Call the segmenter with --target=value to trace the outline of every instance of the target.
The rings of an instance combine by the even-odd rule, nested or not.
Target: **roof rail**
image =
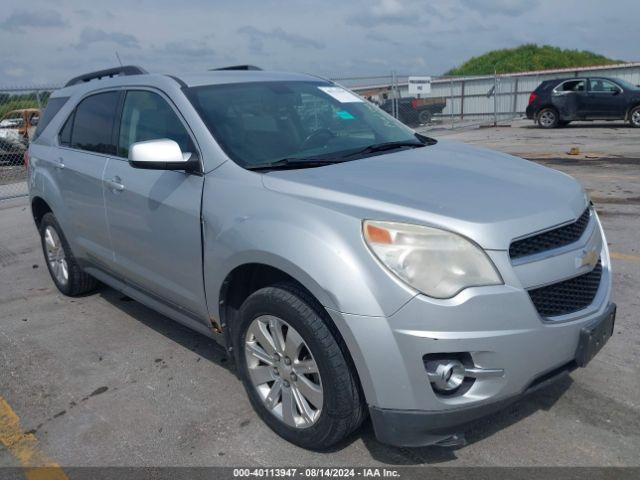
[[[253,65],[236,65],[234,66],[228,66],[210,69],[210,71],[234,70],[242,70],[249,71],[247,70],[259,71],[263,69]]]
[[[96,71],[81,75],[73,78],[66,83],[65,86],[66,87],[106,77],[125,76],[144,74],[148,73],[146,70],[138,66],[132,65],[126,65],[113,68]]]

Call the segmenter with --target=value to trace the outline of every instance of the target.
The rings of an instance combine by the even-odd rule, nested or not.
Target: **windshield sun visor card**
[[[341,103],[351,103],[364,102],[361,98],[346,90],[340,87],[332,86],[320,86],[317,88],[329,95],[336,100]]]

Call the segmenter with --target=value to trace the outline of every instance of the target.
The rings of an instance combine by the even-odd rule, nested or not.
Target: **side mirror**
[[[620,94],[622,92],[618,89],[614,89],[616,90],[613,90],[612,94],[615,96]]]
[[[199,163],[197,157],[194,153],[183,153],[176,141],[168,139],[159,139],[133,143],[129,148],[128,159],[131,166],[135,168],[145,169],[166,170],[184,170],[188,172],[198,171],[199,167]]]

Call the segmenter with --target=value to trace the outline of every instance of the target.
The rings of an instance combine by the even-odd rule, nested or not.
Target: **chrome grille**
[[[540,315],[544,317],[553,317],[573,313],[588,307],[594,300],[597,293],[602,275],[602,266],[600,260],[592,271],[574,278],[546,286],[530,290],[528,292],[535,307]]]
[[[589,224],[590,216],[590,210],[588,207],[577,220],[570,224],[522,239],[512,242],[509,249],[509,254],[512,259],[523,257],[565,246],[577,241],[582,235]]]

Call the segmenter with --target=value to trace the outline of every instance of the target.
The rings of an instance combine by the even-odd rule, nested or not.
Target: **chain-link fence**
[[[26,171],[24,167],[24,154],[35,131],[43,110],[53,89],[49,88],[0,88],[0,200],[27,195],[26,176]]]
[[[333,80],[357,92],[403,122],[419,131],[426,131],[436,129],[466,127],[482,125],[496,125],[524,116],[530,95],[542,81],[559,78],[601,76],[618,78],[635,85],[640,83],[640,63],[620,65],[551,70],[545,71],[460,77],[448,77],[421,75],[416,76],[398,75],[394,72],[384,75],[365,77],[335,76]],[[415,93],[408,85],[416,79],[425,79],[428,86],[423,93]]]
[[[520,78],[499,75],[476,77],[453,77],[419,76],[429,85],[425,93],[413,93],[409,87],[410,75],[397,75],[393,72],[387,75],[364,77],[336,77],[331,79],[342,85],[355,91],[404,123],[419,130],[424,130],[479,125],[492,125],[521,116],[524,112],[529,94],[540,83],[536,79],[523,82]]]

